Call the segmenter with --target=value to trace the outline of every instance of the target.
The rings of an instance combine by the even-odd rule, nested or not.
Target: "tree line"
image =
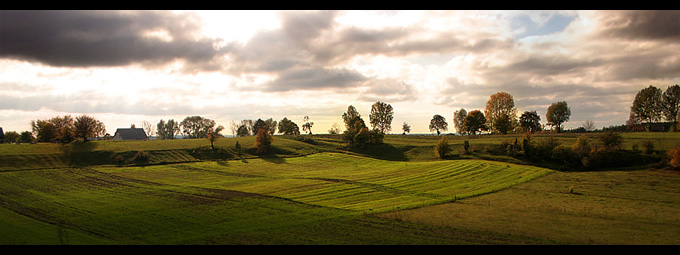
[[[498,92],[489,97],[485,109],[468,112],[463,107],[453,113],[453,125],[459,134],[475,135],[480,132],[488,131],[494,134],[528,132],[532,133],[543,130],[540,117],[535,110],[525,111],[518,118],[513,96],[506,92]],[[110,137],[103,123],[91,116],[81,115],[74,118],[70,115],[64,115],[45,120],[37,120],[31,121],[32,132],[25,131],[20,134],[13,131],[5,133],[4,142],[55,142],[66,143],[76,140],[86,141],[94,137]],[[672,131],[675,131],[680,111],[680,85],[670,86],[664,91],[652,85],[641,90],[637,93],[630,109],[630,116],[626,124],[628,131],[645,123],[645,129],[649,131],[651,124],[664,120],[672,122]],[[390,104],[378,101],[372,105],[369,119],[372,129],[368,128],[358,111],[351,104],[342,116],[346,130],[342,133],[343,137],[350,145],[360,147],[366,144],[380,143],[383,135],[392,130],[392,123],[394,110]],[[189,116],[180,122],[171,119],[165,120],[161,119],[155,126],[145,121],[142,126],[148,136],[156,135],[158,139],[173,139],[181,134],[185,138],[210,138],[212,143],[225,128],[213,120],[199,116]],[[262,129],[271,136],[277,132],[286,135],[300,135],[300,125],[285,117],[278,122],[272,119],[243,120],[239,122],[232,121],[230,127],[233,135],[241,137],[255,135]],[[563,124],[570,120],[571,111],[566,101],[558,101],[549,106],[546,113],[547,125],[552,126],[555,132],[561,132]],[[435,114],[429,124],[429,130],[439,135],[448,130],[448,124],[442,115]],[[302,131],[311,134],[314,123],[306,115],[303,119]],[[341,134],[339,125],[335,124],[328,130],[329,134]],[[584,130],[594,130],[594,123],[589,120],[584,123]],[[403,134],[410,133],[411,127],[405,121],[402,126]]]
[[[541,119],[535,110],[530,111],[526,111],[518,118],[513,96],[506,92],[500,92],[491,95],[484,110],[475,110],[468,112],[463,108],[455,111],[453,115],[453,123],[455,128],[459,134],[463,134],[476,135],[478,132],[489,131],[494,134],[501,134],[525,132],[534,132],[542,130]],[[556,132],[561,132],[563,124],[568,121],[571,115],[571,111],[566,101],[559,101],[550,105],[547,110],[547,125],[552,126]],[[448,130],[448,124],[445,117],[436,113],[430,121],[429,128],[431,132],[436,132],[438,136],[443,132]]]
[[[652,85],[642,89],[636,95],[631,107],[629,119],[627,123],[630,126],[642,124],[644,125],[645,130],[650,131],[651,124],[665,120],[672,123],[671,131],[675,131],[678,120],[678,114],[680,114],[680,85],[676,84],[677,85],[668,86],[666,90],[664,91]]]

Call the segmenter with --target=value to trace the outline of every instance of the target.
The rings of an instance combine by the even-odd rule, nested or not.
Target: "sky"
[[[372,104],[378,101],[390,104],[395,109],[391,133],[402,134],[402,123],[409,123],[412,133],[432,133],[427,127],[435,113],[444,116],[449,124],[449,132],[454,132],[453,113],[458,110],[483,110],[490,95],[503,91],[513,96],[518,115],[525,111],[536,111],[545,125],[547,108],[554,102],[566,100],[573,113],[564,128],[578,128],[591,119],[597,128],[625,124],[636,92],[651,85],[664,89],[680,82],[680,10],[574,10],[527,11],[515,10],[306,10],[172,11],[134,10],[12,11],[0,10],[0,126],[6,131],[31,131],[30,122],[65,115],[90,115],[103,122],[111,135],[119,128],[171,119],[178,121],[196,115],[211,119],[226,128],[223,134],[232,134],[229,123],[249,119],[290,119],[301,126],[306,115],[313,122],[312,133],[326,133],[335,122],[344,130],[342,115],[350,105],[354,106],[368,124]]]

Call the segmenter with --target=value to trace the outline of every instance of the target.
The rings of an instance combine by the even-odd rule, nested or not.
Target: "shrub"
[[[534,149],[534,151],[532,155],[545,160],[549,160],[552,158],[553,150],[559,146],[560,144],[558,140],[554,137],[550,137],[546,138],[539,141]]]
[[[621,144],[623,140],[623,139],[620,134],[617,133],[611,130],[609,130],[599,135],[598,139],[602,142],[606,149],[618,149]]]
[[[445,155],[451,151],[451,149],[448,142],[448,138],[445,136],[443,136],[435,147],[435,152],[438,156],[440,159],[444,159],[447,156]]]
[[[463,145],[464,150],[464,154],[468,154],[470,151],[470,145],[468,141],[466,139],[464,142],[464,147]]]
[[[269,132],[265,129],[259,128],[256,137],[256,141],[254,145],[256,147],[257,151],[258,154],[267,152],[270,149],[271,145],[273,139]]]
[[[631,151],[636,154],[638,154],[642,151],[639,149],[639,145],[636,143],[635,142],[632,146],[632,147]]]
[[[644,148],[644,152],[649,155],[653,153],[654,151],[654,144],[651,140],[647,140],[643,142],[642,145]]]
[[[585,134],[581,134],[577,139],[572,148],[573,153],[574,153],[581,158],[589,156],[589,155],[591,151],[591,147],[589,143],[588,142],[588,138]]]
[[[134,157],[134,161],[139,164],[142,163],[148,163],[150,156],[148,152],[141,150],[137,152]]]
[[[669,162],[670,166],[677,169],[680,168],[680,145],[674,148],[670,149],[667,153],[669,158]]]

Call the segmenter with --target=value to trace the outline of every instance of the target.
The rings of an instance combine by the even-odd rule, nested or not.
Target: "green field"
[[[122,142],[102,141],[64,145],[54,144],[0,144],[0,244],[406,244],[680,244],[680,171],[661,168],[661,164],[641,165],[627,168],[582,172],[551,170],[495,151],[499,143],[522,136],[451,137],[452,153],[446,160],[437,159],[433,149],[439,138],[432,136],[386,136],[385,144],[362,150],[348,150],[339,137],[319,135],[307,140],[297,137],[275,136],[273,153],[258,156],[253,150],[254,137],[218,139],[215,151],[210,150],[206,139]],[[647,140],[655,141],[656,156],[662,161],[665,151],[680,143],[680,135],[676,133],[624,133],[624,150]],[[562,146],[571,146],[577,136],[561,135]],[[464,140],[468,140],[475,151],[467,154],[461,153]],[[140,151],[149,155],[142,161],[136,158]],[[244,147],[241,152],[234,150],[237,141]]]

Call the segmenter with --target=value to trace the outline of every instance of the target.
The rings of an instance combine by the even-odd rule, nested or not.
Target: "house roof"
[[[114,139],[128,140],[147,139],[149,139],[148,138],[146,134],[142,128],[118,128],[115,134],[114,135]]]

